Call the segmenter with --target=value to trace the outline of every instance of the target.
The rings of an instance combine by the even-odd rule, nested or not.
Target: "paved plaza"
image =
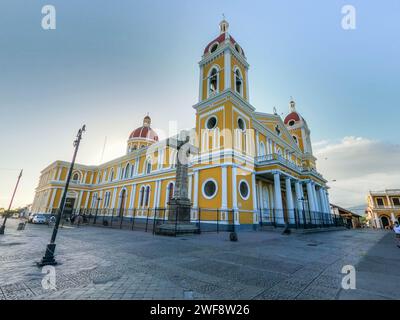
[[[56,288],[45,290],[41,284],[44,275],[34,263],[42,257],[53,230],[45,225],[28,225],[24,231],[16,231],[17,220],[10,219],[4,236],[0,236],[0,299],[400,299],[400,292],[396,286],[400,283],[400,249],[396,247],[392,232],[365,229],[334,231],[309,234],[293,234],[288,237],[272,231],[239,232],[239,242],[230,242],[228,233],[217,233],[180,237],[165,237],[139,231],[121,230],[98,227],[65,227],[58,232],[56,258],[60,263],[56,268]],[[342,272],[343,265],[354,265],[356,269],[356,290],[341,290]]]

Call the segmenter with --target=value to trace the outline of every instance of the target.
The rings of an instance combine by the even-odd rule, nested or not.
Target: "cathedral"
[[[295,101],[291,99],[287,116],[283,119],[274,111],[270,113],[258,112],[249,102],[248,62],[245,51],[229,32],[229,23],[224,19],[220,24],[220,34],[205,47],[199,66],[200,70],[199,87],[199,101],[194,105],[196,126],[191,133],[190,143],[197,147],[197,153],[190,156],[188,167],[188,194],[191,204],[193,220],[199,219],[200,208],[203,216],[210,224],[217,220],[220,224],[231,222],[240,229],[270,223],[278,226],[333,225],[330,209],[327,182],[316,169],[316,159],[313,154],[309,128],[306,121],[298,111]],[[65,211],[82,212],[95,209],[124,217],[153,218],[147,213],[158,208],[166,208],[174,193],[177,151],[159,139],[157,133],[152,128],[151,117],[145,116],[141,126],[131,132],[127,141],[126,154],[109,162],[95,166],[75,164],[65,206]],[[42,170],[31,212],[48,214],[55,213],[59,206],[70,163],[63,161],[55,161]],[[217,212],[217,215],[207,215],[207,212]],[[231,219],[226,213],[233,212]]]

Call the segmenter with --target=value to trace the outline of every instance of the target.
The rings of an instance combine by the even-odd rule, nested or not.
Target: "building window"
[[[212,53],[216,51],[219,45],[217,42],[215,43],[214,44],[210,46],[209,52]]]
[[[216,67],[212,68],[212,69],[210,73],[209,80],[209,88],[208,90],[209,96],[216,94],[218,92],[218,88],[219,78],[218,70]]]
[[[214,198],[217,193],[218,188],[217,185],[216,181],[213,179],[207,179],[203,184],[202,190],[203,194],[203,195],[206,199],[210,199]]]
[[[237,122],[238,124],[239,130],[240,128],[243,132],[244,131],[246,130],[246,126],[245,122],[242,118],[238,118]]]
[[[144,172],[145,174],[149,174],[151,172],[152,168],[152,164],[150,159],[148,159],[145,161],[144,168]]]
[[[147,207],[149,206],[150,196],[150,186],[147,186],[145,192],[145,206]]]
[[[376,201],[377,201],[377,205],[380,206],[384,206],[384,203],[382,198],[377,198]]]
[[[240,46],[237,44],[235,44],[235,50],[240,54],[242,54],[242,50]]]
[[[142,207],[143,207],[144,202],[144,198],[145,188],[143,185],[140,190],[140,194],[139,198],[140,196],[139,206]]]
[[[296,123],[295,122],[294,120],[290,120],[288,124],[290,125],[288,126],[292,126]]]
[[[265,146],[263,142],[260,142],[259,147],[259,154],[260,156],[264,156],[266,153]]]
[[[235,72],[235,90],[238,94],[243,95],[243,81],[240,70],[237,68]]]
[[[298,144],[298,140],[296,136],[294,135],[292,136],[293,138],[296,143],[297,144]]]
[[[78,173],[74,173],[73,176],[72,180],[74,183],[78,183],[79,181],[79,174]]]
[[[126,180],[129,176],[130,172],[130,164],[128,163],[125,168],[124,177]]]
[[[114,169],[111,169],[110,174],[109,182],[110,181],[111,183],[114,179]]]
[[[217,123],[217,118],[215,116],[211,116],[206,122],[206,128],[209,129],[214,129],[216,127]]]
[[[393,205],[396,206],[400,206],[400,198],[395,198],[391,199],[393,200]]]
[[[109,208],[110,202],[111,194],[110,192],[106,192],[104,198],[104,208]]]
[[[241,182],[239,184],[239,190],[240,196],[241,196],[243,200],[247,200],[249,197],[250,193],[250,189],[248,184],[247,181],[243,180],[241,180]]]

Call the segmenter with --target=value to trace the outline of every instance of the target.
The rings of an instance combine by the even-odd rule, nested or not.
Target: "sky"
[[[70,160],[73,151],[72,142],[80,126],[86,123],[87,129],[76,161],[86,164],[98,164],[124,154],[128,136],[132,130],[141,125],[143,118],[148,112],[152,119],[152,127],[159,132],[167,132],[169,121],[176,121],[180,129],[195,127],[195,112],[192,107],[198,100],[198,65],[205,46],[219,34],[219,25],[223,12],[230,25],[230,33],[245,51],[250,67],[250,102],[258,111],[272,113],[274,105],[282,116],[288,112],[288,101],[292,95],[297,103],[297,109],[307,121],[310,128],[318,168],[328,181],[331,202],[347,207],[365,204],[366,192],[371,189],[400,188],[399,102],[400,46],[398,39],[400,32],[400,2],[396,0],[369,1],[263,0],[258,1],[230,0],[225,1],[149,0],[88,1],[68,0],[1,0],[0,5],[0,207],[7,207],[20,168],[25,170],[13,206],[31,204],[41,170],[55,160]],[[56,8],[56,30],[42,30],[42,6],[49,4]],[[342,29],[342,7],[349,4],[356,8],[356,30]],[[107,142],[102,156],[105,137]]]

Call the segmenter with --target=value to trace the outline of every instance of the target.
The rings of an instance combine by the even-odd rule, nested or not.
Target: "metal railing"
[[[290,209],[292,210],[284,209],[259,209],[259,222],[260,226],[265,226],[282,227],[286,225],[290,228],[299,229],[321,228],[338,227],[342,227],[346,225],[345,220],[341,217],[337,215],[329,213],[317,211],[304,210]]]
[[[279,154],[275,153],[271,154],[269,154],[261,156],[256,157],[256,163],[259,164],[267,164],[273,162],[279,162],[292,169],[299,172],[303,171],[303,168],[285,158]]]

